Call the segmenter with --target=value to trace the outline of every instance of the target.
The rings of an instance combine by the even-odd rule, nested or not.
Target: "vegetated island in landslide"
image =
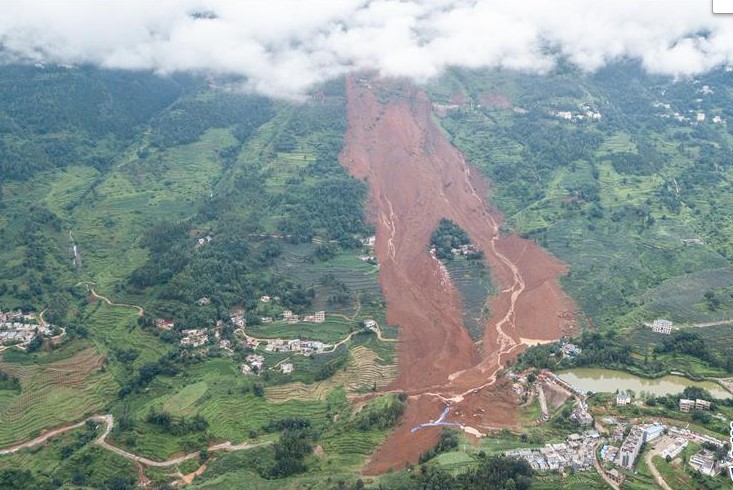
[[[380,281],[387,303],[387,322],[400,326],[399,376],[385,391],[404,391],[410,400],[402,424],[388,437],[365,469],[366,474],[379,474],[414,462],[436,442],[441,427],[413,428],[439,418],[447,405],[450,409],[445,422],[459,425],[464,431],[477,437],[495,428],[516,426],[514,403],[508,387],[496,382],[496,373],[507,360],[519,354],[528,341],[556,339],[573,329],[574,304],[558,285],[557,276],[566,272],[565,266],[529,240],[500,234],[501,215],[486,202],[487,184],[448,141],[432,120],[431,103],[423,92],[409,86],[399,88],[400,94],[395,97],[395,83],[350,78],[347,83],[349,125],[340,162],[356,177],[368,181],[371,217],[376,227],[376,254],[380,264]],[[461,297],[439,260],[428,252],[429,239],[443,217],[459,225],[484,254],[500,293],[491,300],[491,314],[479,349],[462,324]]]

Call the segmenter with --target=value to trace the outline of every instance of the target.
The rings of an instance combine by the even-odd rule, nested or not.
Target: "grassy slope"
[[[271,121],[256,129],[230,163],[220,153],[237,145],[235,126],[207,129],[194,142],[170,146],[151,145],[151,132],[142,128],[127,146],[109,147],[114,157],[107,168],[95,168],[81,164],[36,173],[31,181],[1,183],[3,211],[0,215],[0,236],[21,236],[28,208],[34,207],[52,212],[60,226],[41,230],[48,241],[45,270],[59,286],[47,288],[62,292],[65,318],[89,329],[89,341],[75,340],[65,348],[77,352],[80,345],[94,347],[94,355],[106,357],[106,371],[91,374],[72,387],[31,367],[42,359],[14,353],[5,354],[7,363],[28,370],[21,375],[22,393],[0,391],[0,446],[22,439],[45,428],[111,409],[116,414],[126,409],[137,428],[118,437],[115,442],[142,454],[161,459],[182,451],[197,449],[206,444],[205,435],[197,433],[175,437],[156,430],[143,420],[151,408],[164,408],[176,416],[202,414],[209,420],[208,434],[215,440],[243,441],[269,421],[292,416],[308,418],[319,428],[330,429],[330,416],[347,408],[337,384],[331,384],[325,398],[319,401],[274,403],[251,393],[252,381],[239,374],[239,361],[216,359],[185,367],[177,377],[158,376],[144,391],[129,396],[123,405],[115,401],[120,384],[135,375],[141,367],[168,353],[174,347],[137,326],[137,313],[133,308],[111,307],[99,301],[88,301],[86,286],[76,283],[90,281],[97,292],[116,301],[157,307],[155,287],[143,296],[123,287],[130,273],[146,262],[149,253],[138,244],[142,232],[163,219],[174,221],[193,217],[210,196],[230,192],[255,168],[264,176],[264,191],[261,200],[235,210],[241,222],[255,222],[263,233],[279,233],[279,222],[288,217],[291,209],[271,206],[267,199],[290,192],[294,179],[302,186],[318,186],[321,177],[304,173],[306,167],[313,164],[323,140],[342,137],[328,129],[298,129],[294,149],[285,152],[273,148],[292,117],[301,118],[289,104],[277,104]],[[296,332],[282,325],[282,334],[333,341],[342,339],[361,318],[377,318],[387,336],[396,336],[395,329],[386,325],[375,267],[359,261],[356,252],[341,253],[328,262],[305,263],[298,256],[297,273],[277,267],[271,271],[318,290],[313,309],[339,310],[356,320],[334,317],[322,325],[299,324]],[[337,471],[355,470],[386,434],[382,431],[359,433],[345,426],[332,435],[324,432],[323,443]],[[318,284],[319,277],[330,272],[351,291],[351,302],[341,307],[327,304],[331,290]],[[394,362],[394,345],[382,343],[368,336],[346,346],[367,345],[386,366]],[[23,267],[27,248],[5,241],[0,246],[0,260],[10,266]],[[321,363],[298,359],[294,362],[302,379],[311,379]],[[1,307],[18,306],[22,301],[12,288],[0,296]],[[0,271],[0,281],[28,290],[29,281]],[[116,359],[115,349],[137,350],[138,357],[126,366]],[[81,252],[82,266],[75,270],[70,259],[71,235]],[[96,448],[86,456],[103,465],[110,458]],[[131,474],[131,468],[113,463],[109,471]],[[287,383],[288,379],[272,374],[272,383]],[[40,472],[40,466],[25,463],[21,466]],[[216,223],[201,223],[203,229]],[[39,310],[43,305],[28,303]],[[167,477],[155,474],[163,482]]]
[[[672,182],[692,182],[688,175],[695,162],[695,148],[704,141],[719,147],[730,143],[731,138],[724,125],[706,126],[703,140],[693,140],[678,149],[679,140],[692,129],[667,121],[648,128],[639,125],[635,114],[614,118],[617,102],[597,77],[558,74],[531,85],[533,77],[501,72],[488,73],[454,72],[429,87],[436,100],[444,101],[454,92],[463,92],[479,103],[481,94],[492,93],[507,96],[513,106],[528,110],[530,115],[521,115],[508,109],[486,106],[466,107],[439,120],[453,141],[470,159],[493,179],[492,201],[504,210],[508,226],[532,237],[570,265],[571,273],[563,282],[594,322],[603,325],[634,322],[664,314],[674,316],[678,322],[733,315],[731,308],[710,314],[681,305],[672,311],[661,306],[673,302],[669,288],[656,287],[666,280],[684,290],[686,302],[700,304],[704,290],[695,289],[696,276],[688,276],[691,272],[711,270],[705,277],[720,275],[712,270],[728,266],[728,246],[707,223],[710,208],[716,208],[725,229],[730,221],[723,209],[728,195],[715,190],[731,175],[728,167],[719,169],[721,183],[701,189],[690,184],[678,213],[670,211],[659,198],[660,189]],[[569,135],[578,132],[601,137],[601,143],[593,149],[591,158],[563,162],[547,170],[544,165],[547,157],[537,152],[511,128],[528,124]],[[617,173],[609,156],[637,152],[636,143],[642,134],[650,140],[662,163],[659,168],[647,175]],[[550,116],[548,111],[567,108],[576,110],[584,103],[599,109],[605,119],[598,123],[566,123]],[[583,186],[597,186],[601,216],[592,215],[593,202],[581,200],[578,207],[568,206],[574,190]],[[648,106],[638,111],[651,113],[658,94],[657,80],[644,80],[639,95]],[[688,92],[671,100],[680,107],[694,105],[694,86],[687,84]],[[627,210],[642,210],[654,218],[653,224],[647,226]],[[701,238],[705,245],[685,245],[681,239]],[[628,123],[634,128],[635,136],[621,128]],[[726,98],[715,102],[724,108],[730,103]],[[507,164],[514,169],[507,174]]]

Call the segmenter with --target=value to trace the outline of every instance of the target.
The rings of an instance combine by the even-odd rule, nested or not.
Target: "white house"
[[[644,433],[644,442],[647,443],[652,440],[656,439],[658,437],[663,434],[665,427],[661,424],[657,422],[651,425],[647,426],[643,429]]]
[[[669,335],[671,332],[673,323],[671,321],[662,319],[657,319],[652,323],[651,328],[653,332],[665,334]]]
[[[625,391],[619,391],[619,392],[616,397],[616,405],[620,406],[624,406],[630,404],[631,400],[631,396]]]
[[[283,363],[280,367],[283,374],[289,374],[293,372],[294,367],[292,363]]]

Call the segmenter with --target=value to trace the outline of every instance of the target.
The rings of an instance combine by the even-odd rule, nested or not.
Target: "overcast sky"
[[[355,69],[374,69],[387,76],[408,76],[423,81],[450,65],[470,67],[497,66],[536,71],[548,70],[556,60],[550,53],[559,51],[585,69],[593,70],[622,57],[638,58],[649,71],[674,75],[688,75],[733,63],[733,16],[712,16],[710,0],[409,0],[235,0],[143,0],[6,0],[0,3],[0,41],[6,59],[74,64],[91,63],[110,68],[152,69],[162,73],[189,70],[246,76],[250,87],[268,95],[299,95],[315,83]],[[195,19],[191,12],[206,12],[214,14]]]

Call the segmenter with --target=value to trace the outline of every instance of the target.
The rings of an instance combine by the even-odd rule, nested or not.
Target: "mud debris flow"
[[[424,93],[411,86],[371,80],[367,85],[351,77],[347,82],[349,124],[341,162],[353,176],[366,180],[369,186],[369,212],[377,231],[376,254],[380,264],[380,281],[387,303],[387,322],[400,326],[399,377],[386,391],[404,391],[410,397],[403,423],[390,435],[364,471],[372,475],[413,462],[436,442],[440,428],[430,428],[411,433],[411,428],[439,417],[446,403],[451,404],[450,421],[462,423],[466,432],[477,434],[516,423],[510,390],[494,379],[503,362],[522,351],[521,338],[556,339],[572,324],[573,303],[559,287],[556,277],[566,271],[564,265],[530,241],[500,234],[501,216],[486,200],[488,185],[449,142],[432,120],[432,104]],[[492,318],[487,322],[481,352],[463,327],[460,294],[428,252],[429,237],[442,217],[453,220],[467,232],[473,242],[483,250],[500,294],[491,300]]]

